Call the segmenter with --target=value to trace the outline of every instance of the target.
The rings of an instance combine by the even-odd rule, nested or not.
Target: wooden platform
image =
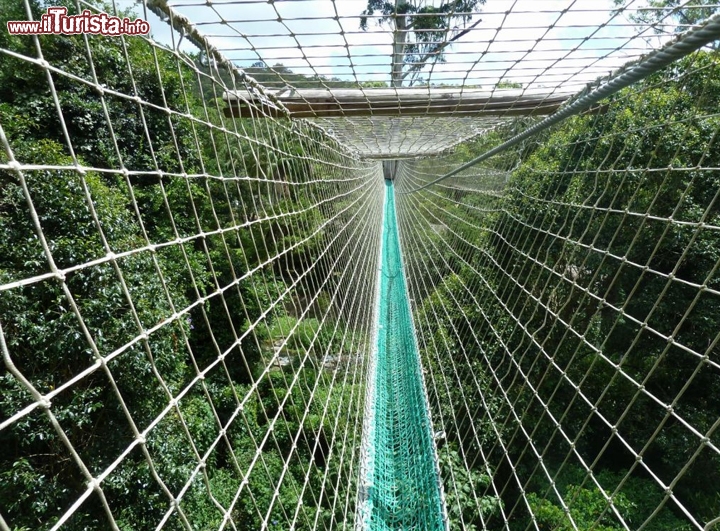
[[[267,94],[281,103],[293,118],[379,116],[436,116],[441,115],[464,116],[498,116],[502,117],[547,115],[552,113],[573,94],[556,92],[549,93],[518,89],[497,89],[493,91],[438,87],[344,89],[288,89],[266,90]],[[227,105],[224,110],[226,117],[272,117],[285,115],[284,111],[268,98],[244,90],[232,92],[226,92],[223,97]]]

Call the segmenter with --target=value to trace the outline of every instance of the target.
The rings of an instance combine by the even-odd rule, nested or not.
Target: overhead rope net
[[[0,530],[403,530],[708,531],[720,529],[720,58],[720,6],[708,0],[231,1],[154,0],[141,4],[0,0]],[[151,33],[113,36],[83,33],[94,16],[146,21]],[[52,6],[81,16],[53,29]]]

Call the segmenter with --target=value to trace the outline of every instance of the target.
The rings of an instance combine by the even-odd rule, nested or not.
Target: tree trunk
[[[393,34],[392,72],[391,77],[393,87],[401,87],[403,83],[403,70],[405,59],[405,46],[407,39],[407,16],[395,14],[394,20],[395,30]]]

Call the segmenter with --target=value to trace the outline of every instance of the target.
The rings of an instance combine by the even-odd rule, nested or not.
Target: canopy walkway
[[[476,0],[398,1],[148,0],[129,11],[95,1],[66,4],[74,24],[140,18],[150,24],[151,34],[117,36],[53,31],[51,6],[36,0],[0,0],[0,530],[301,530],[720,531],[720,6],[707,0]],[[11,29],[37,20],[36,35]]]
[[[392,181],[387,180],[379,274],[377,341],[369,376],[365,433],[367,438],[363,463],[366,472],[362,474],[359,499],[361,520],[364,528],[381,530],[404,529],[444,530],[446,520],[440,486],[437,456],[435,455],[429,410],[411,314],[399,243]]]

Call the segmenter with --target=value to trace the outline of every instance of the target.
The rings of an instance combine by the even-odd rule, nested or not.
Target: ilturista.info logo
[[[131,20],[127,17],[121,18],[103,13],[94,13],[89,10],[85,10],[79,15],[67,15],[67,7],[49,7],[39,21],[8,21],[7,26],[9,34],[22,35],[62,34],[66,35],[87,33],[108,36],[149,34],[150,28],[149,23],[142,19]]]

